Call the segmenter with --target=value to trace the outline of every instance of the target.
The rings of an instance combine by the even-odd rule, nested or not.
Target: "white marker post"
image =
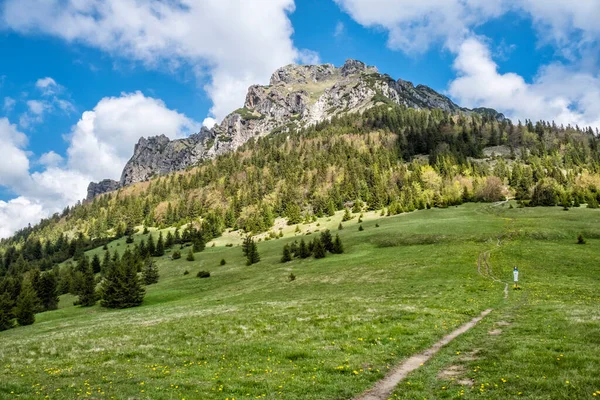
[[[517,289],[518,289],[518,278],[519,272],[517,267],[515,266],[513,270],[514,284],[514,288]]]

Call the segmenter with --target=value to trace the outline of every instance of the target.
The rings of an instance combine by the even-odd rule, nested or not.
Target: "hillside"
[[[227,247],[232,238],[228,232],[213,248],[211,241],[194,262],[171,259],[172,250],[158,259],[160,282],[148,287],[142,307],[120,310],[72,306],[73,295],[62,295],[58,310],[38,314],[34,325],[0,332],[0,397],[38,398],[46,395],[56,399],[86,398],[223,399],[351,399],[380,379],[395,363],[426,348],[464,322],[488,308],[495,310],[478,326],[443,349],[441,353],[406,379],[395,394],[400,398],[481,398],[494,399],[512,398],[543,399],[551,392],[554,399],[589,398],[600,386],[596,372],[600,367],[598,309],[599,212],[583,208],[565,212],[558,208],[520,208],[471,204],[456,208],[424,210],[392,217],[380,217],[377,212],[364,213],[363,231],[358,231],[358,213],[338,231],[343,212],[321,218],[295,233],[294,226],[284,227],[282,239],[259,242],[260,263],[247,268],[239,246]],[[326,227],[341,236],[346,254],[280,263],[281,251],[286,243],[315,238]],[[523,291],[510,290],[507,301],[502,298],[504,285],[476,272],[478,255],[491,251],[492,275],[508,281],[513,264],[520,265]],[[127,246],[124,239],[110,243],[109,250],[123,252]],[[580,247],[574,238],[583,231],[589,243]],[[212,272],[209,279],[195,278],[200,269]],[[136,244],[148,235],[134,234]],[[104,252],[99,246],[87,255]]]
[[[88,189],[88,201],[100,194],[135,183],[145,181],[152,177],[184,169],[197,163],[235,150],[249,140],[276,133],[286,133],[329,120],[333,117],[354,113],[361,113],[379,104],[396,104],[415,109],[439,109],[452,114],[479,114],[500,120],[504,119],[503,115],[489,109],[468,110],[457,105],[446,97],[423,85],[415,85],[402,79],[394,80],[389,75],[379,73],[376,68],[355,60],[347,60],[343,66],[338,68],[330,64],[318,65],[288,65],[274,72],[268,86],[254,85],[249,88],[243,107],[234,111],[212,129],[202,128],[201,132],[184,139],[170,140],[164,135],[141,139],[135,147],[133,155],[125,167],[119,182],[108,180],[97,183],[91,183]]]

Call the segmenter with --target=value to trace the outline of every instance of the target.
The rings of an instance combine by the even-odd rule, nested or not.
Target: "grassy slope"
[[[477,395],[483,382],[485,395],[503,399],[520,393],[527,398],[576,398],[600,389],[600,378],[593,372],[600,369],[598,290],[600,240],[592,239],[584,246],[574,245],[577,232],[600,238],[600,212],[584,209],[501,209],[477,204],[442,210],[430,210],[381,219],[374,214],[367,215],[360,233],[356,219],[345,223],[340,233],[348,253],[319,260],[297,260],[287,264],[279,264],[283,244],[294,239],[294,227],[285,228],[285,238],[258,244],[263,261],[253,267],[246,267],[239,247],[223,247],[224,242],[234,243],[235,234],[217,241],[217,245],[196,256],[197,261],[160,259],[161,282],[149,288],[143,307],[109,312],[97,306],[87,309],[71,306],[72,298],[64,295],[59,310],[37,315],[36,324],[0,333],[0,397],[40,398],[47,394],[56,399],[84,398],[221,399],[230,398],[347,399],[369,387],[396,362],[431,345],[449,331],[491,306],[497,309],[482,324],[453,343],[401,385],[395,396],[406,398],[439,398]],[[490,250],[496,274],[508,280],[513,263],[520,265],[524,290],[510,293],[509,301],[502,300],[502,286],[476,274],[478,253]],[[436,378],[440,370],[459,363],[466,366],[465,375],[476,383],[474,388]],[[513,323],[496,336],[487,335],[492,323],[501,319]],[[307,229],[336,228],[341,218],[339,214]],[[460,357],[472,349],[482,349],[476,361],[460,361]],[[198,270],[211,270],[211,279],[195,278]],[[291,283],[286,279],[291,270],[298,278]],[[221,258],[227,259],[227,266],[218,266]],[[504,235],[506,239],[498,246],[497,237]]]

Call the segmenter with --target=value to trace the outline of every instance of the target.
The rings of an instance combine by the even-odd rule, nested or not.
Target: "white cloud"
[[[459,76],[449,84],[449,92],[461,105],[494,107],[514,118],[523,118],[553,120],[563,123],[598,126],[600,119],[600,79],[597,72],[598,50],[600,43],[600,2],[596,0],[582,0],[577,2],[538,0],[424,0],[417,2],[410,0],[335,0],[337,4],[359,23],[367,27],[382,28],[388,32],[388,44],[390,48],[410,53],[426,52],[432,44],[439,43],[456,56],[454,67]],[[491,54],[485,38],[477,37],[474,32],[475,27],[506,14],[510,10],[529,17],[539,34],[540,45],[552,45],[558,53],[572,61],[568,64],[555,62],[540,67],[537,75],[532,82],[526,82],[524,78],[514,73],[500,74]],[[501,56],[507,56],[503,49]],[[504,50],[508,44],[502,43]]]
[[[50,77],[38,79],[36,83],[36,87],[41,91],[43,95],[48,96],[53,95],[58,92],[62,91],[62,86],[58,85],[54,79]]]
[[[52,151],[43,154],[37,162],[46,168],[38,172],[30,172],[29,154],[25,149],[28,138],[5,118],[0,119],[0,141],[3,145],[3,156],[0,160],[0,186],[5,186],[19,196],[8,202],[0,202],[0,237],[4,237],[29,223],[34,223],[84,198],[89,182],[107,178],[119,179],[122,169],[132,154],[133,147],[140,137],[164,134],[171,138],[179,138],[199,130],[200,124],[169,108],[161,100],[144,96],[140,91],[102,99],[92,110],[83,113],[80,120],[65,137],[69,144],[66,160]]]
[[[26,177],[29,169],[29,160],[24,149],[28,141],[26,135],[18,131],[17,127],[9,122],[8,118],[0,118],[0,143],[2,143],[2,155],[0,158],[0,185],[5,186],[12,186],[16,184]]]
[[[50,104],[44,101],[34,100],[29,100],[28,102],[27,100],[27,105],[30,112],[35,115],[39,115],[40,116],[44,114],[44,112],[48,110],[51,106]]]
[[[43,33],[98,48],[115,55],[143,62],[147,67],[172,69],[189,64],[201,78],[208,73],[211,81],[204,87],[213,101],[212,115],[219,120],[243,103],[247,88],[252,84],[266,82],[273,71],[282,66],[302,58],[307,59],[306,55],[295,48],[291,39],[293,31],[288,15],[294,10],[294,0],[245,1],[201,0],[158,1],[151,0],[6,0],[3,7],[2,18],[6,27],[25,34]]]
[[[0,238],[4,238],[9,236],[19,229],[26,227],[28,223],[33,223],[37,222],[41,219],[48,216],[41,204],[31,202],[30,200],[23,197],[18,197],[7,202],[4,201],[0,201]]]
[[[63,162],[64,160],[62,156],[53,151],[50,151],[41,155],[39,159],[39,163],[45,166],[57,166]]]
[[[183,137],[199,130],[200,124],[175,111],[168,109],[161,100],[144,96],[141,92],[136,92],[102,99],[92,111],[84,112],[80,120],[73,128],[69,136],[70,146],[67,151],[69,168],[79,171],[96,180],[106,178],[119,179],[123,166],[131,156],[134,145],[141,136],[151,136],[163,134],[171,138]]]
[[[16,103],[16,100],[10,97],[5,97],[4,99],[3,108],[5,112],[10,112],[13,110]]]
[[[555,64],[542,68],[532,83],[528,83],[519,75],[512,73],[500,74],[487,46],[478,39],[472,38],[465,41],[460,47],[454,66],[459,76],[450,84],[449,93],[462,104],[468,107],[485,106],[501,110],[513,118],[522,120],[526,118],[550,120],[565,124],[578,124],[582,126],[600,126],[600,77],[572,70],[562,64]]]
[[[203,120],[202,125],[207,128],[210,129],[215,126],[217,122],[214,118],[208,117]]]

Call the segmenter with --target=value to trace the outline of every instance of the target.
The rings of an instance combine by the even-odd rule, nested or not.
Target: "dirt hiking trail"
[[[492,311],[492,309],[487,309],[477,317],[466,323],[452,332],[445,336],[431,347],[423,352],[412,356],[404,361],[393,369],[387,376],[375,384],[373,388],[354,398],[354,400],[387,400],[399,383],[411,372],[417,369],[439,351],[443,347],[460,335],[468,331]]]

